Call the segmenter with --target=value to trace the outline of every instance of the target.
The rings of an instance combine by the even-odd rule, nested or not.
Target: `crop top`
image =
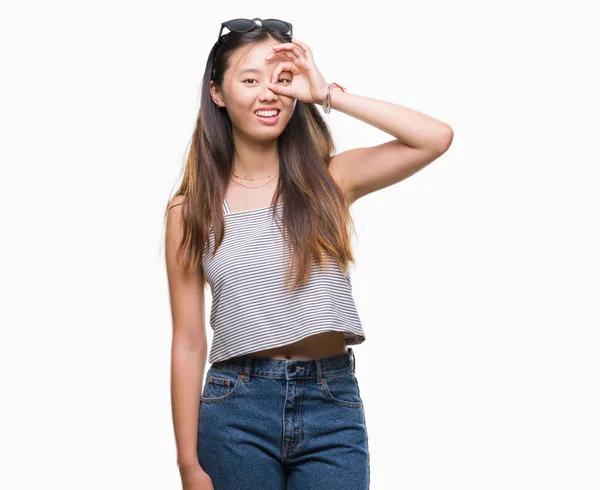
[[[314,334],[327,331],[343,332],[347,346],[365,342],[365,336],[352,294],[351,279],[328,254],[325,258],[329,265],[328,271],[313,262],[309,281],[290,292],[285,277],[284,252],[288,254],[280,228],[283,202],[276,204],[275,215],[280,227],[272,217],[273,206],[231,213],[224,199],[225,234],[222,243],[213,257],[214,234],[211,228],[209,249],[204,252],[202,260],[204,273],[211,288],[212,300],[210,319],[213,336],[209,357],[210,364],[232,357],[266,349],[287,345]]]

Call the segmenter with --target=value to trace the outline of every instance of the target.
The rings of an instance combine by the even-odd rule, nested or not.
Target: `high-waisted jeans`
[[[212,364],[206,374],[200,407],[198,430],[198,457],[200,465],[212,479],[215,490],[365,490],[369,488],[370,474],[368,439],[365,414],[355,371],[355,361],[352,347],[346,353],[338,356],[308,360],[254,358],[242,355]]]

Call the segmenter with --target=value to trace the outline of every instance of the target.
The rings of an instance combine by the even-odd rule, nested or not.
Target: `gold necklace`
[[[251,178],[247,178],[236,175],[232,170],[232,173],[235,177],[240,178],[246,180],[251,180],[251,181],[255,180],[259,180],[270,177],[270,176],[274,174],[272,174],[265,177],[259,178],[254,178],[256,179]]]
[[[254,189],[256,189],[264,186],[271,182],[275,177],[278,173],[278,171],[276,175],[268,181],[266,183],[256,187],[247,186],[238,182],[231,177],[230,178],[230,179],[238,184],[247,188]],[[253,180],[252,178],[251,180]]]

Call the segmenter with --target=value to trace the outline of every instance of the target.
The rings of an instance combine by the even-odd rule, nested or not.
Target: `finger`
[[[277,45],[273,46],[273,50],[277,51],[278,52],[282,50],[290,51],[290,50],[294,52],[298,57],[304,57],[305,53],[303,49],[296,45],[292,43],[282,43]]]
[[[278,56],[282,56],[292,60],[299,59],[295,54],[295,53],[288,51],[284,51],[274,52],[274,51],[270,53],[265,57],[266,60],[270,60],[275,58]]]
[[[281,62],[276,66],[272,76],[271,82],[274,83],[278,80],[279,76],[282,71],[290,71],[293,75],[294,73],[294,62],[288,62]]]
[[[277,94],[294,98],[293,97],[291,90],[291,86],[286,86],[274,83],[269,83],[268,86],[270,90]]]
[[[295,38],[292,38],[292,42],[299,46],[302,49],[305,56],[308,59],[312,62],[314,62],[313,55],[311,50],[309,46]]]

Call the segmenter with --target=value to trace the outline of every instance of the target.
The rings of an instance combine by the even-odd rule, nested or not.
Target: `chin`
[[[281,135],[281,131],[274,131],[273,129],[269,130],[268,128],[260,134],[256,134],[256,133],[252,135],[253,139],[259,141],[270,141],[276,139]]]

